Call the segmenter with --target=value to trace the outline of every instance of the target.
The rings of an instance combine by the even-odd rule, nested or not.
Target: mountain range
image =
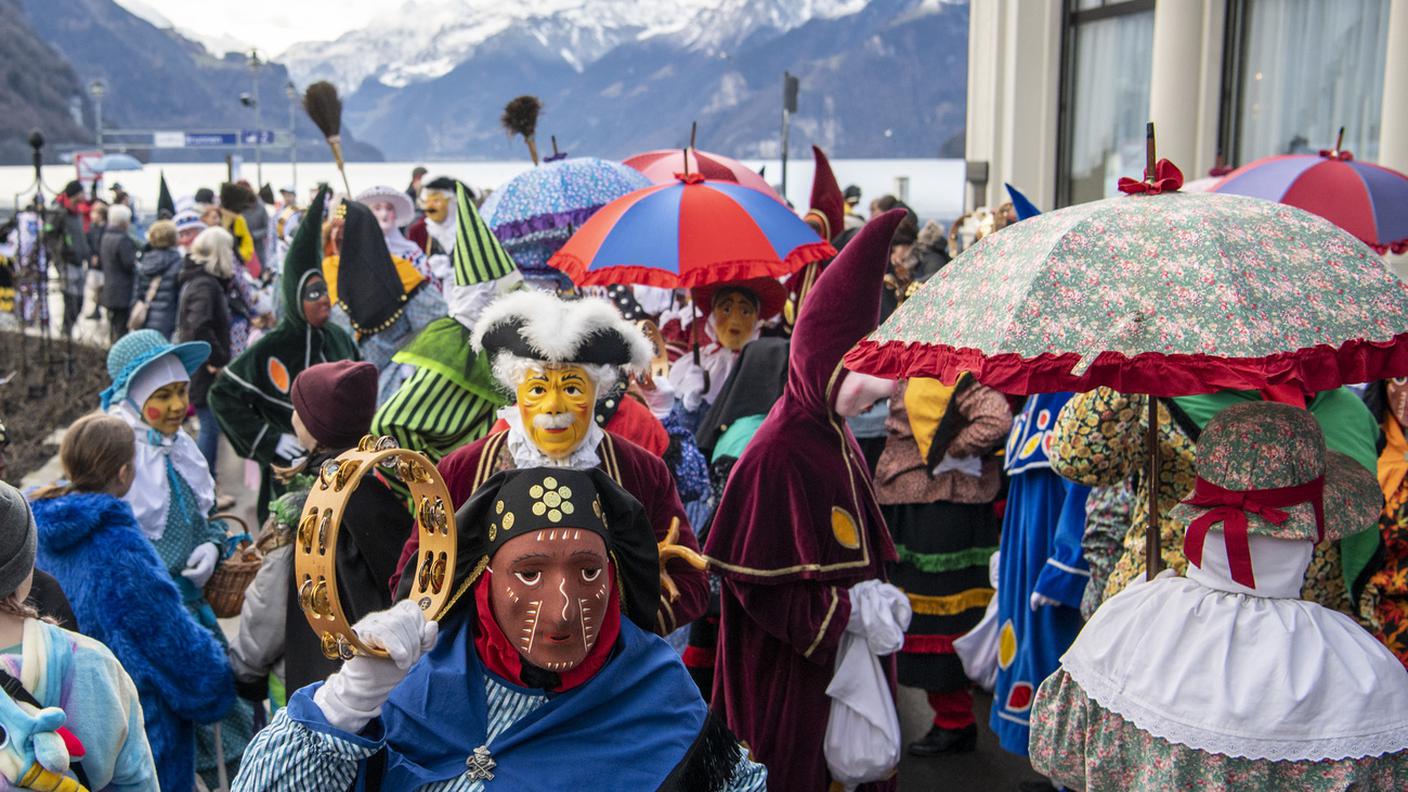
[[[350,159],[503,159],[524,157],[522,143],[508,139],[497,120],[506,101],[520,94],[537,94],[545,106],[539,125],[539,149],[550,149],[549,135],[571,153],[620,158],[641,150],[685,145],[692,122],[699,122],[699,147],[745,158],[778,154],[783,71],[800,78],[798,110],[792,117],[790,149],[796,157],[814,142],[836,157],[961,157],[966,83],[967,5],[958,0],[522,0],[410,0],[365,27],[330,41],[296,44],[257,71],[266,128],[286,128],[290,103],[284,85],[328,78],[340,86],[345,100],[344,131]],[[139,16],[111,0],[0,0],[23,8],[39,42],[65,60],[77,82],[59,82],[65,101],[92,129],[93,106],[81,87],[100,77],[110,86],[103,107],[104,125],[143,128],[253,128],[253,115],[237,99],[253,82],[246,55],[216,52],[238,43],[207,33],[199,43],[147,11]],[[317,134],[299,110],[300,158],[327,155]],[[204,152],[175,150],[158,155],[196,157]]]

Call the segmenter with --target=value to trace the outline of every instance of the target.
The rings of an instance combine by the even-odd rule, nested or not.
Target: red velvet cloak
[[[712,705],[768,768],[770,789],[823,792],[830,782],[822,749],[830,702],[825,692],[833,672],[835,653],[850,616],[849,587],[865,579],[885,579],[885,565],[897,559],[859,448],[833,404],[842,375],[841,356],[878,324],[880,291],[891,237],[904,212],[899,209],[873,219],[827,268],[808,297],[792,337],[788,385],[731,473],[714,518],[705,551],[723,582],[718,651]],[[894,687],[893,658],[884,658],[883,662]],[[864,789],[894,789],[894,779]]]

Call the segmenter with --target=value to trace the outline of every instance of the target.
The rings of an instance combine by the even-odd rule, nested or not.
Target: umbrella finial
[[[1146,125],[1146,159],[1145,180],[1152,183],[1155,179],[1156,161],[1156,151],[1155,128],[1154,122],[1150,121]]]

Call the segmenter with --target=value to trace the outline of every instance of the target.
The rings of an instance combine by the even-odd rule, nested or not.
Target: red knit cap
[[[368,433],[375,412],[378,383],[378,371],[371,363],[344,360],[313,365],[297,375],[291,390],[291,400],[302,423],[321,445],[332,450],[342,450],[356,445],[362,436]]]

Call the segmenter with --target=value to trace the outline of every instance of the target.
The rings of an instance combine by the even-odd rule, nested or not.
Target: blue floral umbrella
[[[554,272],[546,264],[546,259],[601,207],[622,196],[652,184],[641,173],[622,164],[597,158],[582,157],[552,160],[516,176],[489,196],[481,210],[484,220],[525,273]]]

